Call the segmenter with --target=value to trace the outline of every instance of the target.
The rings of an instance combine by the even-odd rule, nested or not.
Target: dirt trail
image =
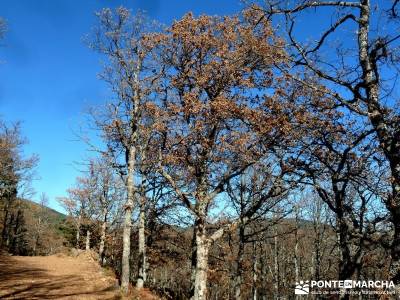
[[[72,257],[55,255],[43,257],[27,257],[0,255],[0,299],[92,299],[121,299],[113,277],[106,276],[98,265],[87,256]]]

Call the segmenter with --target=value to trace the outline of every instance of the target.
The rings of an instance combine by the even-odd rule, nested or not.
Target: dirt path
[[[44,257],[24,257],[0,255],[0,299],[90,299],[121,299],[115,285],[115,279],[109,276],[104,275],[102,270],[94,261],[87,257],[50,256]]]

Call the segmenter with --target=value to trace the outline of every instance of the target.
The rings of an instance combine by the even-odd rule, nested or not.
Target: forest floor
[[[117,279],[110,274],[107,275],[99,265],[88,255],[80,255],[73,257],[62,254],[47,256],[10,256],[0,252],[0,299],[83,299],[87,300],[98,299],[157,299],[152,297],[151,298],[138,296],[126,298],[122,298],[118,289]]]

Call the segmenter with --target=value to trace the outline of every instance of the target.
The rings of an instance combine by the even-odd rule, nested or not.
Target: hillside
[[[0,202],[0,231],[3,238],[0,247],[9,252],[15,255],[48,255],[56,253],[66,245],[66,238],[71,234],[70,229],[66,224],[66,216],[55,210],[26,199],[17,199],[10,202]]]
[[[25,199],[20,199],[22,207],[27,210],[34,211],[39,209],[43,209],[43,212],[45,217],[49,222],[51,224],[56,226],[63,222],[66,219],[66,215],[63,214],[51,208],[46,206],[42,206],[39,204],[33,201]]]

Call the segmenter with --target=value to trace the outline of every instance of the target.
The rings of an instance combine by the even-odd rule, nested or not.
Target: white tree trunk
[[[80,230],[81,218],[81,214],[79,214],[78,219],[76,225],[76,249],[79,249],[80,235]]]
[[[299,241],[298,236],[299,218],[299,214],[298,216],[299,210],[297,204],[295,207],[295,233],[294,231],[295,237],[294,257],[295,281],[296,283],[299,282],[299,260],[298,249]],[[295,299],[300,299],[299,295],[296,295]]]
[[[239,241],[237,259],[237,263],[235,281],[234,283],[235,297],[236,300],[240,300],[242,298],[241,295],[241,287],[243,279],[242,277],[243,267],[244,246],[244,226],[241,222],[239,229]]]
[[[139,265],[138,268],[138,276],[136,286],[139,289],[143,288],[144,284],[146,281],[147,274],[146,273],[146,252],[145,229],[145,204],[142,198],[142,201],[140,209],[139,219],[138,238]],[[143,194],[142,197],[144,197]]]
[[[124,294],[127,294],[129,289],[130,275],[130,250],[131,242],[130,244],[131,228],[131,220],[134,201],[135,190],[134,181],[134,172],[136,148],[132,148],[129,154],[128,169],[128,173],[126,181],[127,191],[127,201],[125,205],[125,210],[123,230],[123,248],[122,259],[121,282],[121,289]]]
[[[257,270],[257,255],[256,242],[253,242],[253,257],[252,274],[253,272],[252,281],[252,298],[253,300],[257,300],[257,275],[258,277]]]
[[[202,232],[197,232],[195,237],[196,249],[196,262],[194,274],[194,294],[191,300],[205,300],[207,296],[207,279],[208,263],[208,259],[209,243],[204,233]]]
[[[101,232],[99,250],[99,261],[101,265],[104,265],[104,253],[105,245],[106,231],[106,227],[108,211],[107,208],[104,208],[103,211],[103,221],[101,227]]]
[[[128,293],[129,280],[130,276],[129,268],[129,260],[131,252],[131,226],[132,208],[132,204],[129,200],[125,208],[124,225],[124,230],[122,234],[122,260],[121,283],[121,288],[123,293],[126,294]]]
[[[130,255],[130,245],[131,225],[132,205],[129,200],[125,208],[124,222],[123,235],[123,247],[122,260],[121,283],[121,289],[124,294],[128,294],[128,289],[130,277],[130,261],[129,263]]]
[[[87,230],[86,235],[86,245],[85,249],[86,251],[90,250],[90,234],[91,236],[90,230]]]

